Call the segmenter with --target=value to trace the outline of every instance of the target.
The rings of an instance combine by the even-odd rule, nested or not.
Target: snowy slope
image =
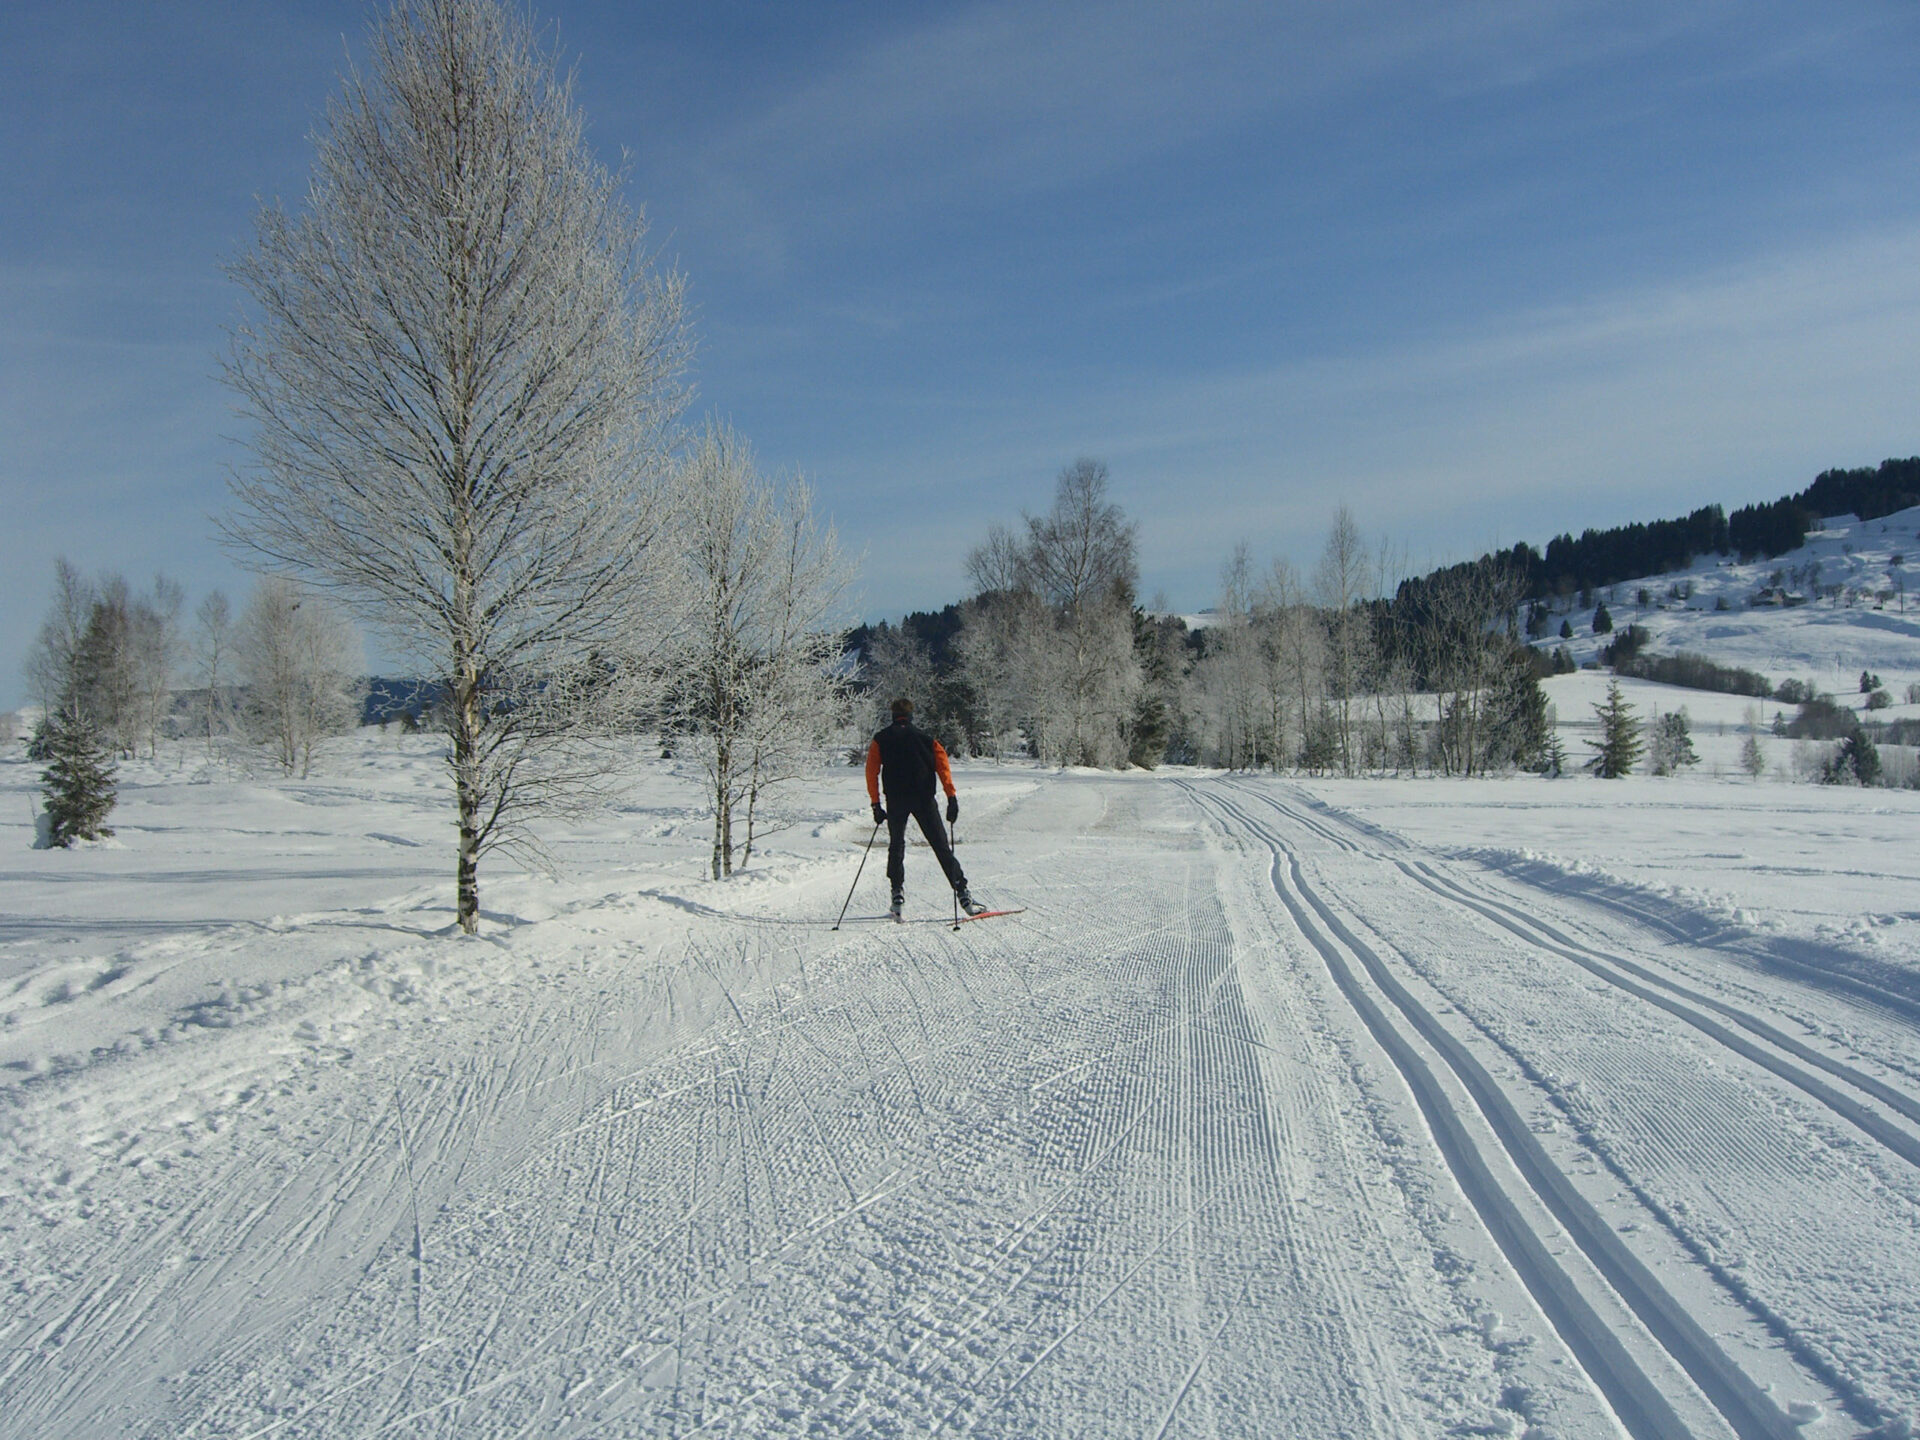
[[[1867,522],[1848,517],[1832,518],[1799,549],[1771,560],[1741,563],[1726,557],[1706,556],[1686,570],[1620,583],[1604,591],[1616,631],[1636,622],[1649,631],[1652,649],[1663,652],[1686,651],[1764,673],[1776,683],[1791,678],[1808,680],[1839,698],[1855,695],[1861,669],[1877,672],[1900,702],[1908,684],[1920,680],[1920,593],[1906,595],[1909,574],[1920,575],[1920,507]],[[1610,637],[1592,634],[1593,609],[1556,606],[1545,647],[1555,647],[1562,618],[1575,632],[1566,644],[1577,663],[1592,661]],[[1775,588],[1807,602],[1801,606],[1753,605],[1755,597]],[[1645,589],[1650,603],[1641,606],[1637,592]],[[1674,589],[1691,592],[1682,600]]]
[[[30,851],[25,763],[0,770],[0,1435],[1443,1435],[1853,1435],[1920,1417],[1920,959],[1909,843],[1920,795],[1695,779],[1320,783],[962,765],[961,855],[979,892],[1029,913],[953,931],[926,852],[909,855],[910,925],[876,922],[884,885],[869,862],[847,927],[830,929],[869,835],[857,770],[821,771],[753,871],[724,884],[703,879],[704,833],[689,778],[640,758],[623,808],[552,836],[559,878],[488,872],[482,936],[452,938],[444,785],[426,742],[361,735],[313,782],[194,782],[183,755],[130,769],[114,844],[71,854]]]

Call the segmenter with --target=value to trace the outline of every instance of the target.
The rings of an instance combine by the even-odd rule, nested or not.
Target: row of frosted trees
[[[156,754],[160,738],[192,736],[204,743],[207,760],[231,759],[234,744],[257,745],[287,775],[308,773],[318,742],[351,726],[359,716],[362,662],[359,635],[341,611],[278,577],[263,578],[237,615],[221,591],[209,592],[186,625],[183,589],[162,575],[147,592],[136,592],[117,573],[89,580],[64,559],[56,561],[52,601],[27,661],[28,678],[41,712],[41,732],[58,725],[84,731],[93,745],[120,758]]]
[[[621,181],[588,153],[569,78],[530,14],[501,0],[395,0],[317,128],[311,180],[298,208],[265,207],[252,246],[230,269],[251,303],[224,371],[247,423],[252,462],[238,473],[223,536],[245,563],[268,572],[303,607],[323,597],[381,636],[384,654],[433,698],[432,718],[444,734],[453,803],[457,924],[470,933],[479,923],[479,862],[495,849],[540,858],[532,821],[597,803],[620,782],[635,731],[654,730],[701,763],[715,807],[714,874],[727,874],[750,853],[768,793],[823,736],[840,696],[839,639],[830,622],[848,578],[831,530],[817,522],[804,485],[777,486],[757,472],[745,444],[717,422],[690,436],[681,426],[691,345],[681,278],[652,264],[641,216],[623,203]]]
[[[1258,571],[1244,545],[1225,564],[1219,601],[1207,626],[1190,631],[1179,617],[1147,614],[1138,607],[1134,528],[1108,496],[1106,466],[1083,459],[1062,471],[1051,510],[993,530],[969,560],[976,593],[965,605],[946,674],[905,631],[882,631],[868,656],[877,694],[902,689],[934,697],[931,719],[950,741],[980,754],[1022,750],[1049,763],[1108,767],[1176,762],[1341,773],[1420,770],[1466,775],[1510,767],[1547,768],[1553,761],[1538,659],[1513,633],[1524,579],[1496,557],[1401,583],[1387,600],[1391,556],[1365,542],[1349,511],[1338,510],[1315,568],[1305,577],[1283,558]]]

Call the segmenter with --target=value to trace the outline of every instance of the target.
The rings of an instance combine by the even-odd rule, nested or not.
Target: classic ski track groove
[[[1920,1100],[1794,1039],[1759,1017],[1710,996],[1626,958],[1598,951],[1572,940],[1547,923],[1537,921],[1491,897],[1474,893],[1457,880],[1439,875],[1430,865],[1399,862],[1400,871],[1438,897],[1473,911],[1527,944],[1552,951],[1606,982],[1685,1021],[1719,1043],[1786,1080],[1913,1165],[1920,1166],[1920,1138],[1807,1072],[1806,1064],[1825,1071],[1914,1122],[1920,1123]],[[1765,1040],[1765,1045],[1747,1039],[1695,1008],[1712,1011]],[[1652,986],[1673,993],[1662,996]]]
[[[1729,1053],[1734,1067],[1756,1066],[1750,1093],[1763,1094],[1767,1088],[1758,1071],[1787,1082],[1826,1112],[1867,1134],[1875,1143],[1861,1151],[1835,1126],[1822,1131],[1817,1110],[1802,1116],[1804,1138],[1798,1150],[1780,1149],[1768,1124],[1755,1131],[1756,1116],[1727,1114],[1725,1127],[1685,1119],[1687,1111],[1648,1109],[1644,1115],[1620,1114],[1614,1117],[1615,1134],[1602,1144],[1587,1128],[1594,1120],[1575,1121],[1585,1147],[1723,1290],[1781,1343],[1803,1373],[1816,1380],[1836,1404],[1870,1427],[1886,1417],[1889,1399],[1897,1409],[1910,1388],[1896,1377],[1913,1374],[1911,1347],[1901,1346],[1883,1362],[1871,1341],[1842,1339],[1848,1320],[1831,1314],[1831,1305],[1784,1315],[1769,1296],[1769,1272],[1741,1270],[1740,1249],[1767,1245],[1767,1227],[1781,1225],[1763,1210],[1725,1217],[1744,1229],[1735,1232],[1733,1269],[1722,1261],[1720,1232],[1674,1212],[1678,1203],[1658,1194],[1663,1182],[1647,1177],[1663,1174],[1668,1197],[1689,1192],[1672,1190],[1674,1177],[1697,1169],[1702,1142],[1722,1147],[1723,1157],[1741,1157],[1760,1174],[1787,1175],[1805,1172],[1806,1164],[1819,1164],[1822,1147],[1835,1162],[1852,1166],[1857,1174],[1854,1204],[1869,1203],[1890,1214],[1905,1214],[1889,1239],[1899,1242],[1920,1199],[1909,1166],[1912,1135],[1895,1121],[1872,1110],[1782,1056],[1754,1048],[1754,1042],[1664,996],[1641,993],[1612,975],[1596,971],[1581,954],[1567,955],[1561,942],[1607,966],[1610,962],[1658,984],[1668,981],[1663,960],[1628,961],[1620,953],[1617,939],[1603,952],[1480,892],[1461,879],[1442,876],[1439,865],[1424,861],[1409,875],[1408,861],[1367,851],[1367,858],[1391,863],[1416,884],[1435,877],[1453,888],[1437,892],[1442,900],[1493,924],[1503,938],[1521,940],[1529,953],[1554,955],[1613,988],[1626,989],[1655,1009],[1676,1018]],[[1541,1056],[1554,1056],[1559,1049],[1548,1032],[1517,1028],[1511,1014],[1491,1025],[1488,1017],[1503,1014],[1497,1009],[1480,1014],[1478,985],[1462,990],[1433,970],[1418,942],[1410,950],[1403,940],[1399,954],[1438,998],[1451,1004],[1516,1065],[1532,1087],[1548,1090]],[[1754,1034],[1777,1036],[1789,1050],[1877,1099],[1893,1098],[1890,1108],[1902,1115],[1910,1113],[1911,1097],[1854,1068],[1797,1043],[1765,1021],[1738,1006],[1717,1010]],[[1849,1246],[1848,1232],[1824,1226],[1830,1233],[1797,1259],[1791,1253],[1802,1249],[1791,1229],[1778,1235],[1788,1246],[1775,1262],[1790,1274],[1840,1275],[1848,1265],[1866,1278],[1875,1267],[1866,1259],[1840,1260],[1841,1270],[1828,1269]],[[1886,1299],[1876,1301],[1871,1281],[1850,1313],[1887,1316],[1915,1307],[1898,1299],[1898,1285]],[[1591,1072],[1603,1088],[1647,1084],[1649,1053],[1630,1059],[1634,1074]],[[1256,799],[1290,822],[1299,820],[1290,794],[1283,798],[1268,789],[1240,784],[1233,788]],[[1477,898],[1502,909],[1513,919],[1550,933],[1552,943],[1544,943],[1537,934],[1514,930],[1465,901]],[[1717,1004],[1697,987],[1720,980],[1723,972],[1710,979],[1695,974],[1688,985],[1669,981],[1680,994],[1713,1008]],[[1831,1003],[1861,1011],[1879,1012],[1877,1003],[1834,992]],[[1879,1388],[1879,1398],[1864,1387],[1856,1368],[1862,1358]],[[1616,1152],[1621,1139],[1644,1149],[1640,1160]],[[1750,1133],[1762,1148],[1738,1148],[1736,1137]],[[1890,1326],[1889,1335],[1912,1334],[1896,1320],[1874,1321]],[[1875,1151],[1889,1158],[1878,1166],[1869,1163]],[[1555,1109],[1562,1108],[1557,1085],[1553,1088]],[[1798,988],[1788,976],[1782,994]],[[1745,1192],[1725,1192],[1730,1204]],[[1911,1266],[1912,1257],[1903,1250],[1901,1264]],[[1431,928],[1423,926],[1418,933],[1423,941]],[[1743,977],[1735,985],[1744,992],[1747,983]],[[1764,994],[1748,1003],[1768,1003]],[[1837,1293],[1848,1293],[1843,1280]]]
[[[1869,1427],[1904,1409],[1919,1362],[1910,1343],[1889,1347],[1850,1334],[1860,1317],[1900,1338],[1914,1335],[1912,1291],[1875,1285],[1876,1262],[1863,1258],[1848,1231],[1819,1223],[1835,1204],[1846,1214],[1867,1205],[1889,1213],[1895,1226],[1886,1241],[1902,1245],[1920,1208],[1920,1189],[1913,1184],[1914,1133],[1795,1064],[1801,1058],[1904,1117],[1917,1113],[1912,1094],[1788,1036],[1754,1011],[1762,1008],[1786,1015],[1818,995],[1825,1020],[1803,1019],[1810,1032],[1838,1018],[1849,1033],[1876,1020],[1894,1029],[1876,1042],[1898,1044],[1907,1019],[1876,990],[1863,996],[1854,985],[1807,984],[1792,966],[1769,989],[1755,987],[1750,956],[1712,936],[1702,937],[1599,895],[1579,897],[1670,938],[1638,960],[1620,935],[1585,945],[1558,927],[1578,924],[1581,911],[1560,909],[1552,926],[1425,860],[1418,868],[1452,888],[1441,897],[1477,914],[1536,954],[1550,954],[1676,1018],[1730,1053],[1734,1072],[1749,1063],[1818,1105],[1798,1116],[1803,1139],[1791,1150],[1778,1124],[1724,1111],[1722,1125],[1685,1120],[1684,1110],[1613,1117],[1614,1133],[1602,1142],[1593,1119],[1572,1117],[1587,1149],[1718,1285],[1784,1346],[1802,1372],[1818,1380],[1836,1403]],[[1813,1173],[1809,1167],[1845,1166],[1852,1176],[1829,1175],[1806,1235],[1829,1232],[1811,1242],[1764,1206],[1737,1214],[1746,1192],[1675,1183],[1675,1178],[1703,1167],[1702,1150],[1717,1147],[1770,1175]],[[1404,944],[1400,951],[1415,971],[1509,1057],[1535,1088],[1548,1089],[1554,1047],[1545,1034],[1475,1015],[1478,987],[1452,988]],[[1806,1306],[1806,1290],[1783,1312],[1777,1274],[1743,1267],[1742,1250],[1767,1252],[1773,1270],[1821,1277],[1817,1293],[1860,1294],[1857,1304]],[[1713,1011],[1794,1056],[1789,1060],[1662,996],[1641,993],[1605,967],[1617,966]],[[1690,1190],[1718,1204],[1736,1228],[1731,1264],[1715,1224],[1682,1213]],[[1610,1090],[1649,1084],[1647,1056],[1623,1069],[1591,1076]],[[1239,784],[1289,820],[1300,796]],[[1840,1126],[1821,1127],[1821,1109],[1874,1142],[1861,1149]],[[1502,915],[1547,935],[1552,943],[1510,929]],[[1911,1079],[1882,1048],[1879,1062],[1904,1081]],[[1638,1159],[1617,1152],[1622,1139],[1642,1147]],[[1466,903],[1476,898],[1503,912],[1490,916]],[[1722,986],[1735,1003],[1715,999],[1705,987]],[[1762,1095],[1769,1085],[1757,1074],[1745,1083]],[[1565,1113],[1557,1083],[1552,1104]],[[1901,1263],[1913,1267],[1910,1243]]]
[[[1459,1183],[1549,1318],[1606,1396],[1624,1425],[1634,1437],[1680,1437],[1690,1432],[1608,1328],[1488,1171],[1476,1144],[1426,1063],[1362,986],[1341,952],[1351,954],[1406,1021],[1445,1060],[1491,1127],[1499,1143],[1548,1208],[1647,1329],[1686,1372],[1742,1440],[1787,1440],[1801,1433],[1637,1259],[1549,1157],[1491,1075],[1304,881],[1296,859],[1281,837],[1223,793],[1177,782],[1273,849],[1273,884],[1300,930],[1324,958],[1340,987],[1412,1089]],[[1334,831],[1289,809],[1285,813],[1343,849],[1359,849]]]

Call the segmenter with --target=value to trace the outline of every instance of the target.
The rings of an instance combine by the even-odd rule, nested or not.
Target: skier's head
[[[903,696],[895,698],[891,703],[890,708],[891,717],[897,721],[905,721],[911,719],[914,707],[911,700]]]

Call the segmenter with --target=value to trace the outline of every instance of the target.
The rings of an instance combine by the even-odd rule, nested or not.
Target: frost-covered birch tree
[[[308,777],[317,746],[326,738],[347,732],[357,721],[361,691],[361,646],[348,620],[321,596],[303,593],[284,577],[267,576],[259,583],[242,613],[234,640],[235,660],[246,684],[241,713],[250,740],[267,748],[283,774]]]
[[[1252,769],[1270,754],[1272,732],[1262,677],[1261,635],[1257,625],[1250,550],[1244,542],[1238,545],[1223,570],[1221,594],[1216,606],[1217,621],[1204,632],[1206,652],[1191,676],[1196,712],[1203,717],[1209,756],[1229,769]]]
[[[960,640],[968,676],[988,711],[1016,712],[1035,755],[1054,763],[1117,766],[1127,762],[1129,731],[1141,685],[1141,666],[1134,652],[1133,604],[1137,580],[1134,528],[1107,496],[1107,469],[1101,461],[1082,459],[1061,472],[1052,509],[1044,516],[1026,516],[1024,537],[998,526],[970,557],[969,567],[980,590]]]
[[[233,716],[230,690],[234,679],[234,622],[230,603],[222,591],[215,589],[207,594],[196,609],[192,649],[196,683],[204,695],[195,727],[202,730],[209,764],[216,758],[218,744],[232,729]]]
[[[320,130],[308,193],[299,211],[263,209],[254,246],[230,270],[252,300],[252,317],[236,330],[226,375],[251,423],[254,466],[238,475],[227,537],[259,563],[329,589],[390,635],[393,648],[441,691],[457,822],[457,923],[471,933],[479,917],[478,862],[493,847],[533,845],[531,818],[582,801],[606,766],[576,745],[628,708],[621,685],[658,667],[620,661],[657,639],[662,611],[656,557],[668,500],[665,430],[683,403],[677,379],[687,352],[680,280],[656,272],[640,248],[645,225],[621,200],[619,180],[591,159],[570,90],[524,14],[498,0],[398,0],[371,37],[366,71],[349,73]]]
[[[1348,506],[1338,506],[1314,577],[1326,625],[1324,677],[1329,715],[1337,733],[1338,763],[1345,774],[1355,773],[1355,708],[1372,659],[1368,618],[1361,608],[1369,573],[1369,558],[1357,524]]]
[[[155,579],[150,598],[137,601],[132,609],[130,657],[135,687],[139,729],[144,734],[150,758],[157,755],[157,742],[171,712],[174,682],[182,659],[180,620],[185,598],[183,587],[161,575]]]
[[[95,589],[68,560],[61,556],[55,560],[55,585],[48,612],[27,657],[25,668],[31,691],[42,711],[43,722],[75,699],[79,683],[81,650],[96,599]]]
[[[704,769],[714,821],[710,873],[717,880],[748,863],[756,836],[766,828],[768,801],[822,751],[839,716],[843,630],[833,620],[851,576],[832,529],[815,516],[810,490],[796,479],[779,492],[757,472],[749,446],[722,423],[709,422],[686,459],[680,590],[687,612],[686,630],[674,664],[673,720]]]

